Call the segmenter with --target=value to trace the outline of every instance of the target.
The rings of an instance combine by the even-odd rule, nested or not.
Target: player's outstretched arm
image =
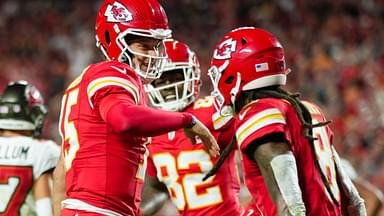
[[[341,185],[341,192],[345,195],[342,197],[346,197],[347,201],[348,202],[341,202],[343,203],[347,203],[347,204],[346,208],[342,206],[342,209],[347,209],[347,214],[351,216],[366,216],[367,214],[365,206],[364,201],[360,196],[356,188],[342,166],[340,158],[335,148],[332,148],[335,161],[336,165],[336,169]]]
[[[210,132],[209,130],[203,123],[193,116],[191,124],[185,128],[185,134],[191,139],[193,143],[196,143],[196,136],[197,136],[201,139],[203,143],[210,155],[215,157],[220,155],[220,149],[214,137]]]
[[[206,127],[199,121],[189,113],[185,112],[172,112],[136,105],[133,101],[133,99],[126,95],[120,95],[110,95],[101,100],[99,110],[102,117],[113,130],[118,133],[129,133],[134,134],[137,136],[151,137],[187,127],[187,131],[191,136],[196,135],[202,140],[208,151],[212,156],[217,156],[219,153],[219,147],[215,139]]]
[[[254,151],[252,155],[254,160],[258,163],[267,186],[269,193],[277,208],[278,215],[286,215],[305,216],[306,209],[302,197],[301,191],[299,184],[298,176],[295,158],[290,149],[289,145],[284,142],[268,142],[263,144],[259,144]]]
[[[58,216],[60,215],[61,207],[61,202],[66,198],[65,185],[65,176],[64,159],[62,155],[62,153],[53,173],[53,196],[52,194],[53,202],[53,210],[54,216]]]

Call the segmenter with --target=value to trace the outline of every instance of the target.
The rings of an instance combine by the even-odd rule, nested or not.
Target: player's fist
[[[200,138],[210,155],[215,157],[219,155],[220,153],[219,154],[220,149],[215,139],[206,126],[193,116],[192,125],[193,126],[184,129],[185,131],[186,136],[187,136],[191,139],[193,143],[196,143],[196,135]]]

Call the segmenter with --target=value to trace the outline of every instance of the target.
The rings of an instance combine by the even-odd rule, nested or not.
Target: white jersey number
[[[223,199],[219,185],[215,185],[207,188],[202,192],[198,193],[198,188],[200,188],[211,183],[214,177],[209,178],[207,181],[203,182],[202,179],[208,171],[212,168],[213,164],[208,154],[203,150],[196,150],[192,151],[181,151],[177,158],[169,153],[163,153],[154,155],[153,160],[157,170],[159,180],[163,182],[167,187],[170,195],[173,202],[179,210],[183,210],[187,204],[190,210],[196,209],[221,203]],[[202,172],[189,173],[180,178],[177,170],[188,170],[192,164],[198,165]],[[166,173],[162,172],[165,168]]]
[[[73,90],[64,95],[62,102],[61,112],[60,121],[60,128],[63,123],[64,125],[64,131],[61,131],[62,140],[68,141],[69,145],[69,149],[67,150],[63,149],[65,165],[66,170],[70,169],[72,165],[72,161],[73,161],[76,155],[76,154],[80,147],[79,143],[77,130],[73,122],[69,120],[69,114],[70,116],[72,106],[76,105],[77,103],[77,98],[79,93],[79,89],[77,88]]]
[[[19,215],[19,211],[22,204],[23,204],[27,194],[32,187],[33,181],[33,172],[32,167],[7,166],[0,166],[0,215]]]
[[[326,179],[325,184],[328,184],[330,191],[328,191],[326,187],[325,190],[333,194],[331,195],[338,201],[340,201],[340,193],[339,188],[337,182],[336,170],[332,148],[330,138],[327,132],[326,127],[317,127],[313,128],[313,137],[317,138],[314,142],[314,146],[316,155],[318,160],[321,171]],[[316,124],[323,120],[315,118],[318,116],[322,113],[314,106],[308,103],[304,103],[312,115],[312,124]],[[329,199],[332,201],[332,199],[329,193],[327,193]]]

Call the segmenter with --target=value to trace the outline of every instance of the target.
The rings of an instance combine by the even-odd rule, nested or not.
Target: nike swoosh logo
[[[110,66],[113,68],[124,74],[127,74],[126,69],[127,68],[121,69],[115,66]]]
[[[251,107],[247,107],[244,111],[239,114],[239,116],[240,120],[243,120],[244,116],[247,114]]]
[[[239,119],[242,120],[243,120],[244,116],[246,115],[247,111],[243,111],[245,112],[239,114]]]

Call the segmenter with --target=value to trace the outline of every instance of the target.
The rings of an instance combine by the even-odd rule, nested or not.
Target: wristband
[[[36,214],[39,216],[52,216],[52,203],[50,198],[46,197],[41,199],[36,200],[35,205],[36,210]]]
[[[197,121],[196,123],[196,117],[192,115],[191,123],[185,127],[185,128],[189,129],[196,125]]]

